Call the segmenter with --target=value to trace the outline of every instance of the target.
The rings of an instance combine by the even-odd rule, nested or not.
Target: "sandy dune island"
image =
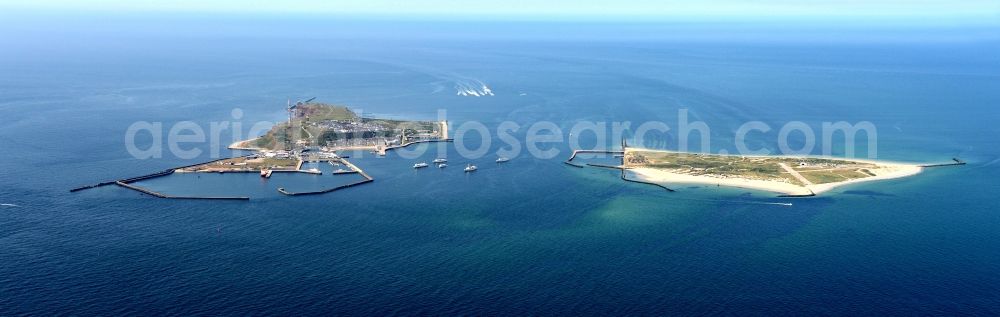
[[[825,157],[749,156],[701,154],[628,148],[625,153],[625,168],[644,181],[666,184],[691,184],[714,185],[760,190],[793,196],[810,196],[822,193],[844,185],[905,177],[920,173],[924,169],[920,165],[890,162]]]

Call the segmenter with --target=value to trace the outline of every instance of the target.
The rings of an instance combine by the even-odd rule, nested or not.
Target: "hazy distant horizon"
[[[808,1],[767,0],[750,3],[739,1],[663,1],[629,0],[609,4],[601,1],[588,1],[505,2],[489,1],[463,2],[447,0],[432,0],[397,2],[386,0],[364,1],[327,1],[299,0],[276,3],[265,1],[172,1],[168,3],[154,3],[113,0],[71,1],[48,0],[28,3],[0,1],[0,14],[16,18],[24,14],[75,16],[159,15],[182,16],[220,15],[234,17],[278,18],[283,17],[328,18],[360,20],[445,21],[536,21],[559,22],[688,22],[829,24],[847,27],[861,27],[873,25],[929,26],[1000,25],[1000,2],[981,0],[955,2],[928,0],[822,1]]]

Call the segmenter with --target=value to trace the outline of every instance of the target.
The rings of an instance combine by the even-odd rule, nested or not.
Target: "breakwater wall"
[[[222,158],[220,159],[215,159],[210,161],[182,166],[150,174],[129,178],[103,182],[91,185],[82,186],[70,189],[70,192],[74,192],[110,185],[115,184],[120,181],[127,184],[134,182],[159,177],[169,175],[173,173],[177,170],[196,166],[208,164],[228,159],[231,158]],[[249,155],[239,156],[245,158],[253,155]]]
[[[126,183],[126,184],[144,180],[165,176],[169,175],[174,173],[175,169],[169,169],[162,171],[158,172],[141,176],[129,178],[116,181],[119,182]]]
[[[564,161],[563,163],[574,167],[581,168],[585,168],[585,166],[580,164],[574,163],[570,161]]]
[[[571,155],[566,161],[570,162],[575,159],[578,154],[585,153],[594,153],[615,154],[624,154],[624,151],[617,151],[597,150],[574,150]]]
[[[802,198],[818,196],[816,194],[811,191],[810,190],[810,194],[782,194],[777,196],[777,197],[782,198]]]
[[[225,160],[236,158],[244,158],[252,156],[254,156],[254,154],[250,154],[241,156],[233,157],[216,159],[204,162],[193,164],[177,167],[173,168],[173,170],[182,169],[188,168],[196,166],[209,164]]]
[[[616,154],[624,154],[624,151],[615,151],[593,150],[574,150],[571,155],[564,163],[567,165],[579,168],[584,168],[585,166],[572,161],[581,153],[593,153]],[[598,167],[619,168],[621,167],[613,167],[610,165],[587,163],[586,165]]]
[[[603,164],[591,163],[586,163],[587,166],[598,167],[602,168],[617,169],[624,169],[624,167],[620,166]]]
[[[953,162],[949,163],[930,164],[924,165],[920,165],[920,167],[928,168],[932,167],[936,167],[955,166],[966,165],[966,162],[963,161],[957,158],[952,158]]]
[[[97,184],[79,187],[71,189],[70,192],[75,192],[98,187],[115,184],[121,187],[137,191],[141,193],[160,198],[171,199],[191,199],[214,200],[249,200],[249,197],[208,197],[186,196],[172,196],[161,193],[130,184],[136,182],[166,176],[175,173],[177,170],[202,165],[208,164],[232,158],[222,158],[205,162],[187,165],[169,169],[145,175],[112,181],[101,182]],[[246,155],[241,157],[248,157],[253,155]]]
[[[115,181],[106,181],[108,182],[104,182],[96,184],[83,186],[71,189],[70,188],[70,192],[75,192],[88,189],[104,186],[115,184]]]
[[[366,178],[362,180],[355,182],[338,186],[331,188],[318,191],[304,192],[290,192],[282,188],[278,188],[278,192],[279,192],[285,195],[291,196],[310,195],[323,194],[355,186],[371,182],[375,180]]]
[[[621,169],[621,179],[628,182],[638,183],[643,184],[650,185],[662,188],[669,192],[675,192],[675,190],[658,183],[644,181],[631,179],[626,176],[626,169]]]
[[[146,194],[161,198],[166,198],[169,196],[166,196],[166,195],[137,186],[131,185],[123,181],[116,181],[115,183],[119,186],[137,191]]]
[[[345,159],[341,159],[340,162],[352,170],[349,172],[342,172],[339,174],[353,173],[357,173],[365,179],[359,181],[330,188],[317,191],[303,192],[290,192],[283,188],[277,188],[278,192],[290,196],[313,195],[329,193],[335,191],[352,187],[368,183],[373,182],[374,178],[369,175],[361,169],[356,166],[352,163]]]
[[[191,196],[176,196],[168,195],[137,186],[121,181],[116,181],[115,184],[121,187],[137,191],[141,193],[149,195],[160,198],[169,199],[184,199],[207,200],[249,200],[249,197],[215,197],[207,196],[209,197]]]

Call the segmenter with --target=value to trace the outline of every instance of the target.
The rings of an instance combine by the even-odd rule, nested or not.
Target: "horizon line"
[[[438,13],[360,13],[319,11],[315,12],[293,11],[266,12],[262,11],[190,10],[120,9],[115,10],[99,9],[73,10],[69,9],[43,10],[15,6],[12,10],[3,10],[0,16],[8,16],[16,18],[31,18],[31,15],[41,16],[86,17],[139,17],[186,18],[212,17],[282,19],[303,18],[333,18],[346,21],[428,22],[540,22],[563,23],[634,23],[638,24],[659,23],[774,23],[819,24],[850,22],[865,24],[860,26],[882,25],[889,26],[933,26],[937,25],[1000,26],[1000,14],[990,13],[951,15],[907,14],[781,14],[759,15],[711,14],[609,14],[605,15],[536,13],[528,14],[478,13],[460,14]],[[842,25],[848,28],[852,25]]]

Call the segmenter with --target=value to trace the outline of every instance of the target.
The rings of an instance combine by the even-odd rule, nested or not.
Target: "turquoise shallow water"
[[[716,37],[671,39],[669,34],[646,39],[608,37],[617,26],[585,27],[593,36],[552,38],[479,25],[484,37],[440,26],[297,25],[307,31],[293,36],[285,29],[253,36],[230,30],[201,34],[152,25],[127,32],[84,30],[91,40],[45,30],[5,33],[20,44],[5,51],[0,66],[0,138],[5,152],[0,164],[0,203],[17,205],[0,207],[0,311],[3,315],[22,313],[111,314],[247,314],[251,313],[454,314],[750,314],[995,314],[1000,300],[1000,218],[997,214],[997,105],[1000,89],[996,40],[904,42],[841,41],[829,43],[808,38],[724,41]],[[872,121],[878,128],[878,158],[911,162],[947,161],[957,156],[969,161],[968,167],[932,169],[916,177],[848,187],[814,199],[792,200],[793,207],[762,204],[787,201],[759,192],[689,185],[673,193],[620,181],[614,171],[565,167],[570,145],[558,142],[559,155],[551,160],[522,155],[498,166],[493,154],[466,160],[450,145],[442,145],[451,168],[412,170],[413,161],[437,158],[437,144],[419,158],[357,156],[351,159],[377,181],[332,194],[290,198],[276,193],[276,187],[322,188],[348,181],[357,176],[280,175],[265,181],[254,175],[175,175],[143,182],[144,186],[177,194],[204,192],[253,196],[250,202],[162,200],[114,187],[68,193],[75,186],[147,173],[208,159],[209,146],[199,159],[132,159],[123,145],[124,130],[136,120],[199,123],[232,120],[231,109],[242,108],[245,123],[282,118],[285,99],[314,96],[377,115],[432,120],[444,108],[454,126],[476,119],[492,129],[508,119],[525,127],[542,119],[567,130],[578,120],[641,122],[658,119],[673,126],[680,107],[711,126],[712,152],[730,148],[735,130],[745,121],[759,120],[776,126],[796,119],[818,128],[822,121]],[[498,96],[487,98],[456,97],[454,85],[472,80],[488,83]],[[774,132],[752,135],[748,145],[777,150]],[[401,37],[392,32],[402,30],[434,36]],[[461,173],[466,162],[480,165],[477,173]],[[465,145],[476,148],[479,136],[468,133]],[[491,153],[505,145],[492,138]],[[582,146],[602,143],[588,136]],[[524,141],[525,128],[513,135]]]

